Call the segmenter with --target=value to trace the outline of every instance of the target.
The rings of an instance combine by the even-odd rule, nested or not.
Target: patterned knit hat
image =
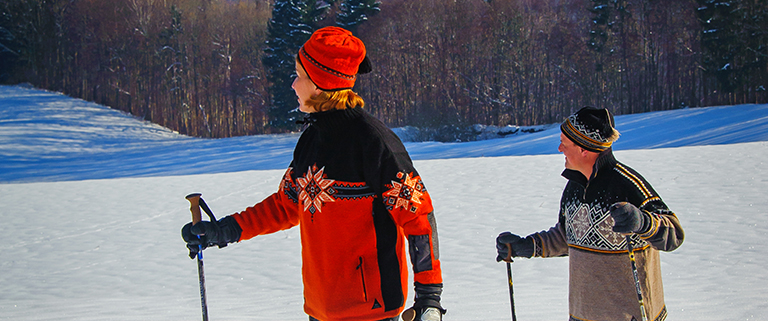
[[[317,29],[300,49],[298,55],[298,60],[305,70],[309,77],[318,88],[324,91],[333,91],[351,89],[354,85],[357,73],[366,73],[371,71],[370,63],[366,56],[366,50],[363,42],[349,31],[334,26]]]
[[[584,107],[574,114],[568,117],[561,125],[561,132],[576,144],[583,148],[593,152],[601,152],[611,147],[612,143],[619,138],[619,133],[614,127],[614,119],[610,112],[606,109],[599,109],[592,107]]]

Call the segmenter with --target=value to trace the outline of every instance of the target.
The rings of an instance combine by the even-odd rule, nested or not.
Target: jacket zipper
[[[359,263],[357,267],[357,268],[360,272],[360,275],[362,283],[362,287],[364,299],[365,302],[368,302],[366,285],[363,267],[363,261],[362,257],[359,257]]]
[[[582,195],[582,202],[585,202],[586,200],[587,191],[590,184],[590,182],[588,181],[584,188],[584,191]]]

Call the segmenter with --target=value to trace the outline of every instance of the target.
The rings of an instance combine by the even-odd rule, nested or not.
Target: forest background
[[[351,30],[365,42],[375,72],[359,76],[355,89],[365,100],[367,109],[391,127],[443,128],[452,133],[437,138],[448,141],[472,139],[462,133],[473,124],[526,126],[558,122],[583,105],[610,108],[616,115],[692,107],[768,102],[768,3],[764,0],[330,0],[3,0],[0,4],[0,84],[26,83],[115,108],[190,136],[214,138],[295,131],[298,117],[296,98],[290,87],[296,52],[312,31],[324,26],[338,25]]]

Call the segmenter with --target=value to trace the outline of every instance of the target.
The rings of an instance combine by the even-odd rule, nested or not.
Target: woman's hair
[[[349,108],[364,107],[364,102],[362,98],[350,89],[345,90],[331,91],[323,91],[319,94],[308,99],[306,103],[307,106],[313,108],[318,112],[336,109],[340,110]]]

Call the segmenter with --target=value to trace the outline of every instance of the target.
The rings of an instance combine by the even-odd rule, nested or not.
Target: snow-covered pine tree
[[[734,92],[741,86],[754,86],[751,90],[765,90],[768,79],[764,74],[768,58],[768,8],[763,0],[697,0],[698,6],[697,13],[699,21],[702,27],[701,41],[702,49],[702,64],[706,71],[716,77],[721,89],[725,92]]]
[[[380,2],[377,0],[345,0],[340,5],[340,9],[336,17],[336,25],[346,29],[357,35],[357,27],[366,21],[371,17],[377,14],[380,10],[379,6]]]
[[[317,22],[323,19],[330,6],[326,2],[314,0],[276,0],[272,12],[272,17],[269,22],[265,53],[262,63],[266,69],[270,83],[269,92],[270,96],[269,123],[274,129],[289,130],[297,128],[295,122],[298,116],[296,96],[291,87],[295,72],[295,56],[302,44],[308,40],[312,33],[317,27]]]
[[[612,20],[612,7],[610,4],[610,0],[592,0],[592,7],[587,10],[592,14],[591,24],[589,30],[589,38],[587,44],[589,48],[598,53],[602,52],[608,40],[608,30],[613,23]]]
[[[697,14],[702,27],[701,42],[703,51],[702,56],[702,63],[706,71],[717,78],[722,90],[726,92],[732,92],[737,86],[733,73],[735,68],[734,59],[735,51],[738,44],[737,34],[738,30],[734,30],[736,15],[735,13],[736,5],[733,0],[697,0],[698,5]]]
[[[614,54],[621,49],[626,49],[625,46],[619,43],[625,32],[625,19],[630,16],[624,0],[591,0],[592,4],[588,10],[592,15],[587,46],[599,55],[603,55],[598,60],[597,70],[601,71],[603,66],[600,65],[605,58]]]

